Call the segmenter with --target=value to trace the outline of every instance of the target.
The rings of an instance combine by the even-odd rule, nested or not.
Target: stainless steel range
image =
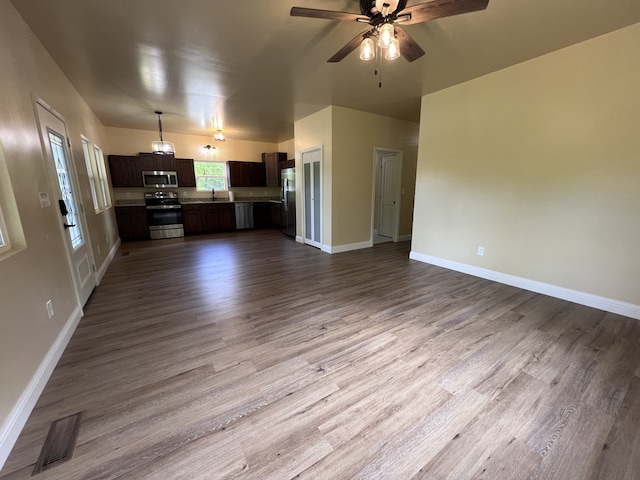
[[[147,215],[151,239],[158,239],[184,237],[184,232],[182,216],[182,209],[178,199],[178,193],[169,191],[158,191],[156,192],[149,192],[144,194],[147,211]]]

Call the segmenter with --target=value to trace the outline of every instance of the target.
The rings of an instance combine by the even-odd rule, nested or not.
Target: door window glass
[[[67,212],[65,220],[67,231],[70,236],[72,246],[74,251],[84,243],[83,235],[81,230],[76,201],[69,172],[66,154],[64,147],[64,139],[54,131],[49,130],[48,134],[55,165],[56,173],[62,196]]]

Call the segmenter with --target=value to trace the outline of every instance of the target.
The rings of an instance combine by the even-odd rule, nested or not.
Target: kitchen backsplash
[[[280,197],[280,187],[237,187],[229,189],[235,193],[236,199],[241,198],[263,198],[270,199]],[[114,188],[114,193],[116,202],[122,205],[128,203],[128,201],[144,200],[144,193],[155,190],[147,188]],[[179,187],[171,191],[177,191],[180,198],[207,199],[211,199],[211,191],[198,191],[194,188],[181,188]],[[229,191],[224,191],[215,191],[216,199],[229,199]]]

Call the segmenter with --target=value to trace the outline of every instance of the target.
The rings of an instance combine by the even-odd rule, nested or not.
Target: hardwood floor
[[[75,458],[36,476],[42,479],[213,479],[218,478],[301,479],[640,479],[640,322],[627,318],[409,260],[409,244],[384,243],[366,250],[328,255],[269,230],[124,244],[86,307],[84,316],[0,475],[2,479],[29,479],[51,421],[83,411]]]

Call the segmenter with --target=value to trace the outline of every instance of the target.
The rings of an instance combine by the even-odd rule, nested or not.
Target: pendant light
[[[159,136],[160,140],[152,142],[152,150],[154,154],[175,154],[175,149],[174,144],[170,142],[164,142],[163,140],[162,127],[161,116],[163,112],[159,111],[154,112],[158,115],[158,122]]]

